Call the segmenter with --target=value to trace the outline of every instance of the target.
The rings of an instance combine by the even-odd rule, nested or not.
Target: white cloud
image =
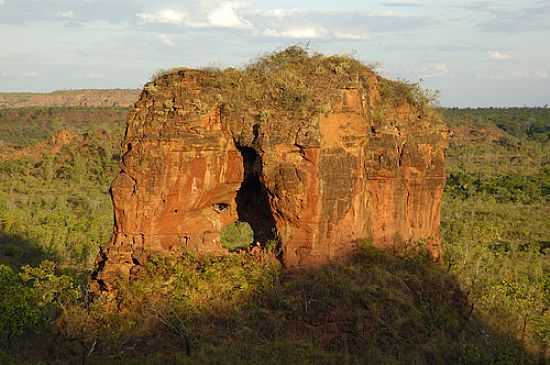
[[[69,11],[61,11],[57,13],[58,16],[64,18],[71,19],[75,17],[75,15],[73,11],[71,10],[67,10]]]
[[[298,27],[281,30],[269,29],[264,30],[262,34],[269,37],[299,39],[327,39],[350,40],[366,40],[368,37],[364,34],[341,32],[331,32],[324,28],[320,27]]]
[[[1,6],[5,4],[5,0],[0,0],[0,6]]]
[[[157,37],[160,42],[165,45],[169,47],[174,47],[175,45],[174,41],[167,35],[165,34],[159,34]]]
[[[276,9],[258,10],[254,10],[252,13],[269,17],[279,18],[283,18],[304,12],[304,10],[295,8],[293,9]]]
[[[192,12],[194,16],[190,16],[190,12],[183,10],[178,10],[170,8],[160,10],[156,12],[146,12],[135,14],[143,23],[158,24],[167,24],[197,28],[206,28],[210,27],[217,28],[252,28],[251,23],[237,14],[236,9],[243,6],[237,2],[225,2],[209,11],[206,9],[198,9]]]
[[[318,29],[311,27],[306,27],[304,28],[293,28],[281,31],[270,29],[266,29],[263,34],[270,37],[291,38],[301,39],[306,38],[312,39],[315,38],[319,38],[327,32],[323,29]]]
[[[188,14],[185,12],[172,9],[164,9],[154,13],[140,13],[136,14],[138,18],[141,18],[144,23],[151,23],[166,24],[181,25],[185,23],[188,19]]]
[[[243,9],[242,14],[252,21],[259,34],[282,37],[297,38],[296,33],[308,33],[308,37],[354,40],[364,40],[369,35],[379,33],[413,31],[435,23],[432,18],[421,16],[404,15],[394,11],[352,11],[330,10],[273,9],[268,10],[248,9]],[[324,34],[321,30],[325,30]]]
[[[505,53],[500,51],[492,50],[493,51],[488,51],[488,53],[489,59],[499,61],[506,60],[510,60],[512,57],[512,55],[508,53]]]
[[[0,77],[5,78],[9,76],[10,75],[6,72],[2,71],[1,73],[0,71]],[[3,0],[0,0],[1,1]]]
[[[406,31],[424,27],[432,22],[429,18],[403,15],[395,11],[363,12],[356,12],[332,10],[311,10],[294,8],[286,9],[277,8],[271,9],[255,9],[250,4],[237,1],[223,1],[203,0],[194,4],[190,4],[183,8],[167,8],[141,12],[136,14],[137,18],[143,23],[150,24],[163,24],[194,28],[253,29],[252,35],[260,35],[272,37],[294,39],[321,39],[359,41],[369,39],[368,35],[374,33],[396,31]]]
[[[236,9],[242,6],[240,3],[227,2],[221,4],[221,6],[212,11],[208,16],[208,23],[212,26],[216,27],[235,28],[246,28],[252,26],[249,22],[238,15],[235,10]]]
[[[365,40],[369,37],[365,34],[361,34],[342,32],[334,32],[333,34],[334,38],[338,39],[347,40]]]

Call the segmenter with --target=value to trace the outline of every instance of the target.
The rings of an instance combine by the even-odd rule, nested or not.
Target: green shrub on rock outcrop
[[[228,225],[222,230],[220,239],[223,247],[231,251],[233,251],[249,247],[253,242],[253,238],[254,234],[252,228],[248,223],[244,222],[237,221]]]

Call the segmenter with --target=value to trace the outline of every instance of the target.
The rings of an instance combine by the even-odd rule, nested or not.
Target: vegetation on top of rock
[[[398,80],[380,79],[381,85],[381,95],[382,99],[397,106],[405,101],[406,102],[422,111],[429,106],[437,102],[439,94],[438,92],[423,88],[419,82],[413,83],[402,80]]]
[[[283,50],[260,57],[257,61],[242,68],[230,68],[224,69],[208,68],[202,70],[201,89],[207,91],[205,100],[201,100],[201,112],[208,112],[217,103],[223,104],[227,111],[233,112],[238,115],[250,115],[257,118],[291,119],[296,122],[309,119],[318,114],[330,112],[334,102],[339,97],[338,90],[348,88],[363,88],[367,91],[372,84],[381,83],[383,96],[382,102],[394,106],[407,104],[420,110],[431,110],[430,104],[436,100],[436,94],[421,88],[419,84],[400,81],[391,81],[378,76],[371,68],[349,55],[333,55],[329,56],[309,51],[299,46],[292,46]],[[175,68],[155,75],[152,82],[145,86],[145,90],[155,90],[157,83],[172,83],[178,81],[180,73],[191,72],[186,68]]]

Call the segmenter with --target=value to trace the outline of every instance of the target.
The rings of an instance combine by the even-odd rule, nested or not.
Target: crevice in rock
[[[244,178],[236,197],[238,220],[249,223],[254,232],[254,240],[262,245],[266,244],[271,240],[275,240],[277,236],[275,221],[273,215],[269,202],[267,191],[261,180],[262,174],[262,163],[261,156],[257,153],[255,149],[250,147],[237,146],[243,158]]]
[[[108,290],[106,283],[101,279],[99,274],[104,270],[107,261],[107,257],[105,251],[101,250],[98,255],[98,258],[96,264],[96,269],[91,273],[90,277],[90,281],[92,282],[96,282],[98,287],[98,293],[107,292]]]

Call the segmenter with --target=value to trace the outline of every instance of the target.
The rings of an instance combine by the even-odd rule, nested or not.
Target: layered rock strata
[[[188,69],[175,70],[146,85],[138,102],[129,114],[120,173],[112,184],[115,224],[112,240],[100,254],[94,279],[95,291],[111,291],[119,280],[128,281],[152,255],[176,255],[186,250],[208,254],[227,254],[220,242],[220,232],[227,225],[238,220],[249,222],[260,245],[275,238],[280,244],[282,264],[291,268],[312,267],[352,254],[360,241],[369,240],[377,247],[397,249],[407,243],[423,241],[435,259],[440,256],[439,211],[445,181],[444,160],[447,131],[415,87],[383,79],[367,67],[347,58],[313,56],[291,49],[262,60],[244,70],[205,71]]]

